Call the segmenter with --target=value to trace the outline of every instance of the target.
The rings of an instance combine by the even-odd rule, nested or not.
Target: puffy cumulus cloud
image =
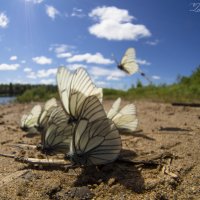
[[[90,17],[98,22],[97,23],[89,27],[89,32],[99,38],[104,38],[110,40],[138,40],[139,38],[151,36],[151,32],[147,29],[145,25],[139,24],[134,24],[131,22],[134,18],[133,16],[129,15],[128,11],[124,9],[120,9],[114,6],[110,7],[102,6],[104,7],[98,7],[94,9],[89,13],[89,17]]]
[[[0,28],[6,28],[8,26],[9,20],[5,13],[4,12],[0,12]]]
[[[40,80],[40,83],[43,84],[47,85],[54,84],[55,84],[55,79],[44,79]]]
[[[75,55],[71,57],[66,60],[68,62],[84,62],[88,63],[103,64],[112,64],[113,62],[112,60],[102,57],[104,56],[100,53],[93,54],[87,53],[83,54]]]
[[[18,57],[16,56],[11,56],[10,59],[12,61],[14,61],[18,59]]]
[[[19,64],[8,64],[2,63],[4,64],[0,64],[0,71],[6,71],[13,70],[13,71],[18,69],[20,66]]]
[[[160,76],[155,75],[151,77],[153,78],[152,79],[156,80],[160,80]]]
[[[52,63],[52,59],[50,58],[48,58],[44,56],[39,56],[41,57],[35,57],[31,59],[36,63],[41,65],[50,64]]]
[[[41,69],[43,70],[38,70],[37,75],[37,77],[41,78],[44,77],[49,77],[51,75],[55,75],[57,72],[57,68],[52,68],[47,70]]]
[[[116,70],[103,68],[101,67],[91,67],[91,70],[90,68],[89,72],[92,76],[97,77],[103,76],[106,77],[107,80],[120,80],[121,78],[126,76],[126,74],[124,72],[117,69]]]
[[[52,6],[46,5],[46,13],[53,21],[55,19],[56,15],[59,15],[60,13],[56,8]]]
[[[140,65],[151,65],[151,63],[145,60],[140,59],[136,59],[136,62]]]

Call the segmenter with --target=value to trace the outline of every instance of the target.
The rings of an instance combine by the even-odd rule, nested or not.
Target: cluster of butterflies
[[[119,98],[114,102],[107,114],[102,104],[103,98],[103,93],[102,89],[95,86],[85,69],[79,68],[74,72],[69,71],[66,67],[59,67],[57,73],[57,83],[61,104],[60,106],[54,97],[45,103],[43,108],[39,105],[34,106],[28,115],[23,115],[21,121],[21,128],[26,131],[27,131],[35,127],[41,135],[41,143],[37,146],[42,152],[47,154],[58,153],[63,153],[66,159],[70,160],[72,164],[81,166],[98,165],[106,164],[112,162],[118,158],[122,147],[120,133],[127,132],[132,132],[137,128],[138,120],[136,117],[136,109],[134,104],[129,104],[120,109],[121,99]]]

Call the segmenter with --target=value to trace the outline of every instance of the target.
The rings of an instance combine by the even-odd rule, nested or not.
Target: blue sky
[[[140,67],[152,80],[155,84],[164,83],[169,84],[175,82],[178,74],[183,75],[190,75],[200,63],[200,0],[133,0],[61,0],[0,0],[0,83],[18,82],[21,83],[42,83],[46,84],[51,83],[55,83],[55,76],[57,67],[61,65],[73,69],[80,67],[86,68],[88,72],[98,86],[127,89],[139,79],[145,84],[148,83],[138,73],[128,76],[116,68],[116,64],[112,59],[112,52],[119,61],[128,47],[135,47],[137,60]]]

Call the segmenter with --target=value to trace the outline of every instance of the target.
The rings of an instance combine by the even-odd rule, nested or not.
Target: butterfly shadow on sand
[[[105,187],[109,187],[109,190],[116,190],[117,185],[122,185],[128,189],[129,189],[137,193],[142,193],[144,190],[144,179],[141,174],[141,173],[137,168],[137,167],[130,163],[128,163],[121,161],[117,160],[113,163],[96,167],[92,166],[90,167],[85,167],[82,169],[82,173],[79,174],[74,184],[75,187],[81,187],[87,185],[92,185],[93,188],[98,187],[98,186],[103,184]],[[136,153],[132,151],[128,150],[122,150],[121,155],[121,156],[126,155],[126,156],[134,158],[136,155]]]

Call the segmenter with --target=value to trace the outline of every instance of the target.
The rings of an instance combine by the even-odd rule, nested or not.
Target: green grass
[[[40,87],[33,88],[29,90],[26,90],[22,95],[18,96],[17,97],[17,102],[24,103],[22,102],[41,101],[45,101],[53,97],[54,97],[58,98],[58,94],[57,91],[51,90],[47,87],[45,86],[38,86]]]
[[[158,85],[160,86],[153,85],[147,86],[143,86],[139,82],[136,87],[137,88],[132,88],[127,91],[118,90],[110,89],[104,89],[103,91],[104,95],[104,99],[115,99],[118,97],[129,100],[143,100],[161,102],[181,102],[200,103],[200,66],[192,73],[192,75],[188,77],[178,77],[177,83],[170,85]],[[41,86],[27,90],[21,95],[17,97],[17,101],[21,102],[40,101],[45,101],[50,98],[54,97],[58,98],[58,95],[56,87],[52,88],[51,86]]]

